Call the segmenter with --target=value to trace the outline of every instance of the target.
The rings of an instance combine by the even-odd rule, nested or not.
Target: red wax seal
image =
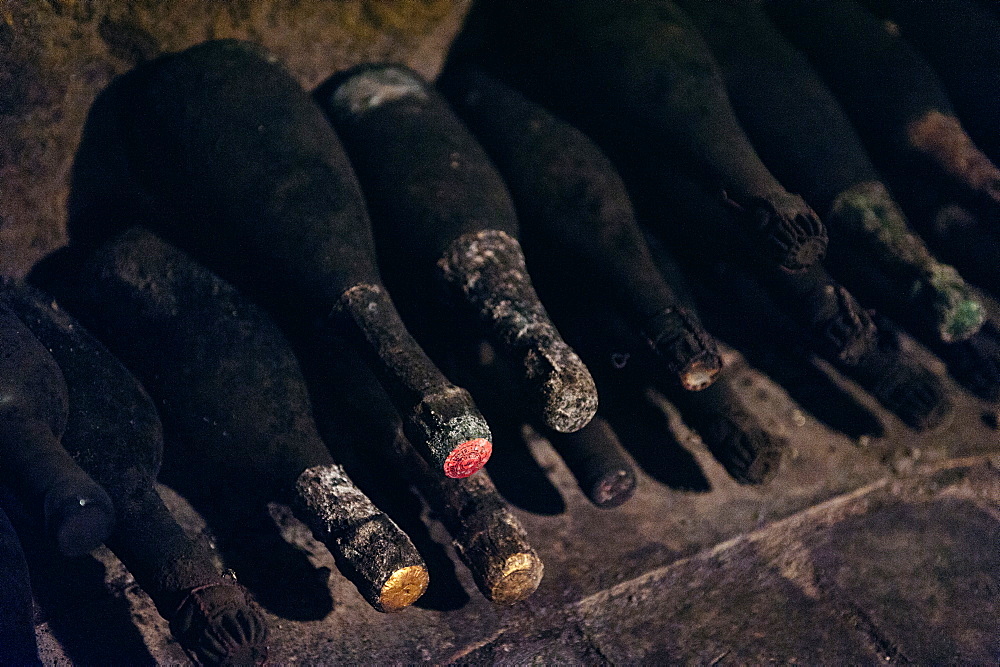
[[[453,478],[464,478],[470,476],[481,469],[489,459],[492,452],[492,443],[484,438],[477,438],[458,445],[448,456],[443,465],[446,476]]]

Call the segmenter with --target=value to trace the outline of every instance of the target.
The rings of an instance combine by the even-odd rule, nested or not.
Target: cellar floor
[[[416,606],[391,616],[372,611],[303,527],[280,505],[271,505],[271,520],[252,527],[226,553],[226,561],[269,612],[272,630],[271,657],[276,664],[421,662],[516,663],[758,663],[773,661],[818,664],[896,662],[985,664],[1000,661],[1000,443],[996,407],[979,401],[953,386],[956,406],[951,421],[934,432],[915,434],[844,381],[836,381],[884,423],[885,437],[852,439],[820,422],[791,400],[787,392],[738,361],[744,400],[787,436],[792,446],[780,474],[758,488],[735,483],[667,405],[663,416],[683,449],[634,454],[643,471],[636,497],[618,509],[600,510],[589,505],[547,443],[534,441],[530,450],[545,475],[494,476],[518,512],[546,565],[545,578],[533,598],[512,607],[495,607],[481,596],[451,548],[446,533],[415,500],[398,520],[409,531],[431,567],[432,587]],[[36,591],[39,642],[45,664],[107,664],[182,663],[186,659],[153,606],[108,551],[72,561],[54,559],[28,543]],[[165,487],[161,492],[187,529],[207,540],[212,533],[182,499]]]

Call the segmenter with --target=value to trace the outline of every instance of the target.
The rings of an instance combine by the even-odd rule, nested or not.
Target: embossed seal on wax
[[[597,413],[597,387],[579,356],[563,341],[538,298],[528,278],[524,258],[517,240],[500,230],[484,230],[463,235],[451,243],[438,265],[444,279],[460,291],[496,333],[507,347],[520,353],[527,382],[536,389],[528,398],[540,404],[535,410],[543,415],[547,425],[561,432],[571,432],[583,427]]]
[[[478,438],[463,443],[453,450],[444,463],[444,473],[451,478],[465,478],[479,471],[489,459],[492,452],[492,445],[487,439]]]
[[[812,209],[799,196],[784,192],[776,192],[763,196],[753,197],[748,200],[745,213],[762,235],[765,249],[782,269],[792,272],[800,272],[819,261],[825,256],[828,243],[826,228]]]
[[[243,588],[234,582],[227,581],[197,587],[188,593],[170,620],[171,631],[180,639],[186,651],[197,660],[198,664],[213,665],[264,665],[269,654],[267,645],[257,639],[267,634],[262,613]],[[255,613],[246,613],[248,608]]]

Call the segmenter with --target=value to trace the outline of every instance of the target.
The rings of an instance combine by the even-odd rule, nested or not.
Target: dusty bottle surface
[[[4,352],[0,360],[0,457],[4,471],[4,482],[21,492],[28,507],[42,507],[47,530],[63,554],[71,556],[85,554],[98,546],[109,534],[114,522],[115,510],[107,494],[73,459],[60,442],[67,421],[68,397],[64,376],[50,353],[10,308],[0,302],[0,347]]]
[[[550,427],[567,433],[581,428],[595,414],[597,398],[592,379],[579,358],[562,339],[537,296],[525,266],[515,209],[501,178],[482,149],[436,91],[413,72],[397,65],[365,65],[335,76],[317,95],[344,141],[370,205],[381,265],[392,290],[405,299],[429,307],[427,295],[447,290],[456,307],[476,315],[500,353],[516,359],[523,368],[522,382],[533,410]]]
[[[854,360],[874,346],[875,329],[869,314],[846,289],[832,278],[820,262],[796,274],[746,261],[729,228],[730,213],[711,193],[710,186],[686,171],[683,162],[665,171],[659,177],[636,172],[628,184],[641,212],[640,220],[672,249],[705,266],[722,261],[730,261],[742,264],[763,282],[769,295],[804,328],[810,346],[823,356],[835,362]]]
[[[267,628],[261,612],[241,588],[218,572],[207,546],[189,539],[170,514],[155,490],[155,479],[160,467],[163,446],[161,425],[149,396],[115,357],[45,294],[21,284],[3,292],[3,303],[14,311],[51,353],[62,370],[68,391],[68,420],[62,443],[84,470],[106,489],[117,510],[117,524],[106,543],[157,605],[160,614],[170,622],[172,632],[184,648],[201,661],[211,664],[253,663],[265,659]]]
[[[847,286],[873,304],[897,317],[902,315],[925,338],[948,343],[973,336],[985,319],[982,305],[955,269],[935,259],[913,230],[868,157],[866,150],[840,105],[802,53],[793,48],[769,20],[761,7],[741,2],[686,0],[682,3],[698,25],[719,62],[735,111],[766,165],[783,181],[798,191],[823,214],[833,242],[827,264]]]
[[[912,4],[895,0],[864,0],[864,4],[885,21],[888,29],[898,32],[903,39],[914,46],[934,68],[955,107],[957,114],[973,139],[995,162],[1000,154],[1000,120],[995,102],[1000,92],[1000,79],[993,64],[1000,56],[1000,18],[989,4],[963,0],[945,0],[937,2]],[[994,195],[998,194],[998,183],[989,187]]]
[[[930,174],[939,179],[947,180],[967,198],[990,201],[994,207],[1000,202],[1000,169],[973,143],[958,118],[940,80],[932,68],[908,42],[859,3],[852,0],[817,2],[813,0],[780,0],[764,4],[770,15],[794,45],[803,50],[839,99],[871,151],[879,168],[907,180],[917,174]]]
[[[287,340],[272,320],[259,307],[185,253],[142,228],[132,228],[91,253],[71,281],[48,280],[48,285],[99,335],[147,387],[162,416],[167,443],[163,477],[188,496],[209,504],[222,498],[260,509],[269,499],[287,501],[320,541],[328,546],[343,572],[356,584],[368,602],[380,610],[395,610],[410,605],[426,588],[426,566],[405,534],[361,493],[334,460],[317,433],[305,381]]]
[[[505,180],[517,208],[522,240],[530,263],[559,262],[597,294],[609,296],[622,306],[630,321],[673,370],[686,390],[699,390],[708,386],[722,365],[714,342],[693,313],[685,309],[652,263],[641,232],[636,223],[625,187],[610,161],[583,133],[551,114],[499,80],[476,68],[459,66],[446,71],[438,83],[481,142]]]
[[[823,257],[827,242],[825,228],[815,213],[799,196],[788,192],[759,159],[732,112],[718,68],[690,19],[673,2],[637,3],[569,2],[552,1],[504,3],[484,23],[483,47],[469,57],[485,61],[554,110],[574,120],[609,152],[635,156],[657,163],[661,158],[681,155],[694,162],[705,177],[712,181],[718,194],[733,204],[740,225],[748,234],[749,252],[757,261],[769,261],[790,271],[801,271]]]
[[[132,81],[127,135],[130,162],[143,186],[175,212],[159,229],[220,273],[282,305],[301,304],[301,310],[331,317],[330,325],[349,332],[378,373],[407,422],[408,433],[424,455],[446,474],[470,474],[488,459],[490,432],[467,392],[451,384],[430,361],[404,327],[376,268],[370,225],[360,189],[336,135],[317,106],[275,59],[251,44],[232,41],[209,42],[151,63]]]
[[[513,604],[530,596],[541,582],[544,566],[521,524],[484,471],[459,479],[441,477],[419,456],[404,435],[400,417],[369,370],[348,354],[327,354],[321,367],[311,369],[316,372],[310,380],[311,387],[324,396],[337,396],[337,401],[325,401],[316,413],[321,432],[335,450],[352,450],[357,453],[357,464],[366,468],[376,476],[385,466],[393,466],[404,473],[404,480],[414,485],[450,534],[458,555],[469,569],[477,586],[487,599],[500,604]]]

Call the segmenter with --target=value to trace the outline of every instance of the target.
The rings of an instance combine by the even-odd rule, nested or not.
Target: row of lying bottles
[[[275,499],[287,503],[373,608],[388,612],[408,607],[428,589],[428,568],[408,535],[359,488],[396,474],[415,487],[444,524],[483,595],[499,604],[521,601],[539,586],[543,563],[483,468],[493,451],[493,436],[472,395],[497,425],[522,412],[552,444],[594,505],[613,508],[633,495],[637,476],[616,432],[647,386],[663,392],[735,480],[760,484],[779,471],[786,443],[743,405],[723,345],[707,332],[701,316],[738,345],[755,335],[788,341],[829,361],[914,429],[943,423],[950,403],[940,379],[901,345],[895,324],[860,305],[891,315],[940,356],[960,383],[987,400],[1000,395],[1000,339],[977,293],[911,229],[907,214],[961,269],[992,290],[989,248],[962,249],[1000,202],[1000,172],[965,132],[933,68],[897,32],[911,32],[949,87],[966,85],[957,57],[920,31],[936,19],[898,3],[869,1],[892,27],[855,2],[697,0],[609,3],[590,0],[538,0],[477,6],[435,88],[401,65],[366,65],[338,74],[309,96],[271,56],[246,42],[211,42],[149,62],[116,82],[94,105],[79,153],[70,203],[72,244],[0,292],[2,478],[39,517],[62,554],[80,556],[104,541],[132,573],[193,659],[212,664],[260,662],[266,657],[267,625],[263,612],[202,544],[186,536],[154,490],[158,477],[188,497],[204,515],[239,527]],[[11,600],[0,617],[0,658],[34,656],[26,575],[14,535],[4,532]],[[988,136],[985,105],[961,98],[982,137]],[[478,354],[483,337],[496,357],[486,362]]]

